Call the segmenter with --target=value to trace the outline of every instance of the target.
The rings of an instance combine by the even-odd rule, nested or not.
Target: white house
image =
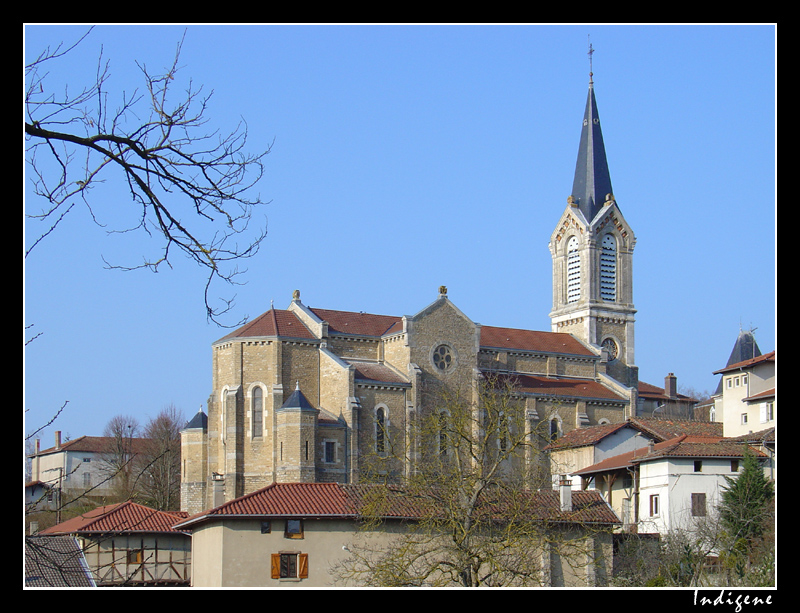
[[[771,352],[729,365],[713,373],[722,375],[719,393],[715,398],[716,419],[723,423],[725,437],[736,437],[767,429],[776,425],[776,386],[775,375],[776,351]]]
[[[724,477],[735,477],[740,470],[745,453],[749,452],[766,461],[766,454],[743,443],[718,437],[684,435],[637,450],[608,458],[594,465],[575,471],[573,475],[581,478],[583,486],[601,491],[609,504],[622,519],[626,528],[632,532],[664,534],[673,530],[690,530],[705,518],[710,517],[720,500],[722,489],[728,485]]]

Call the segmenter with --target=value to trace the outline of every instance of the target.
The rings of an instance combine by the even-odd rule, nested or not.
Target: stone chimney
[[[670,398],[677,398],[677,378],[673,373],[669,373],[665,378],[665,386],[664,391],[666,396]]]
[[[55,448],[56,450],[60,449],[61,445],[61,431],[55,431]]]
[[[562,475],[559,481],[560,509],[563,512],[568,512],[572,511],[572,495],[571,480],[568,479],[566,475]]]

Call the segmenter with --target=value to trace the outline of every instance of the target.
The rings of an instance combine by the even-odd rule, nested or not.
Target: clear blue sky
[[[741,327],[754,327],[762,352],[776,347],[776,62],[775,29],[772,25],[672,26],[589,25],[397,26],[144,25],[99,27],[59,65],[57,77],[75,86],[92,76],[101,46],[119,92],[143,85],[136,61],[155,71],[169,65],[185,28],[181,75],[215,92],[207,116],[223,132],[244,117],[254,151],[274,142],[259,191],[270,203],[265,212],[270,234],[257,258],[247,261],[246,285],[236,288],[236,319],[288,306],[295,288],[308,306],[394,315],[414,314],[435,300],[439,285],[447,285],[451,300],[476,323],[548,331],[552,294],[549,239],[570,194],[588,83],[587,36],[591,36],[595,88],[615,195],[637,238],[634,259],[636,358],[642,380],[662,387],[666,373],[675,372],[679,385],[712,392]],[[55,429],[68,436],[99,435],[110,418],[123,413],[144,422],[172,403],[189,419],[205,403],[211,390],[211,343],[228,332],[205,321],[202,274],[186,262],[158,273],[106,271],[102,258],[135,263],[147,245],[131,235],[109,236],[80,207],[24,261],[24,321],[41,335],[24,350],[26,433],[44,424],[66,400],[67,409],[40,437],[50,447]],[[24,28],[26,60],[46,46],[75,39],[85,26],[29,25]],[[111,224],[130,217],[130,202],[124,185],[92,204],[99,221]],[[26,246],[41,229],[24,221]],[[27,212],[42,208],[25,187]]]

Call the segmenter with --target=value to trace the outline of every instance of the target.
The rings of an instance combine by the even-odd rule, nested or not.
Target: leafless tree
[[[141,453],[137,457],[136,468],[138,475],[136,489],[142,504],[163,511],[179,510],[180,502],[180,431],[184,423],[183,414],[172,404],[163,409],[153,418],[148,421],[143,430],[143,444]]]
[[[142,231],[161,238],[156,257],[144,256],[141,264],[108,264],[109,268],[158,270],[165,265],[170,267],[174,249],[182,253],[207,272],[204,296],[208,319],[219,322],[219,317],[233,306],[230,298],[219,308],[211,306],[210,286],[216,280],[234,284],[241,273],[236,263],[256,254],[266,234],[266,224],[254,224],[256,210],[266,203],[252,190],[263,175],[263,162],[272,145],[257,153],[247,153],[248,130],[243,120],[231,134],[219,134],[207,128],[210,96],[190,81],[179,81],[179,61],[183,39],[178,44],[173,62],[160,74],[155,74],[139,63],[144,86],[130,93],[122,92],[114,101],[107,87],[111,67],[100,51],[94,81],[77,90],[56,90],[50,79],[76,46],[85,41],[91,29],[74,44],[45,49],[26,66],[25,127],[29,173],[34,193],[46,202],[44,209],[28,216],[43,223],[43,229],[25,256],[50,234],[76,205],[82,204],[99,226],[98,203],[92,203],[92,190],[109,179],[128,189],[133,206],[139,207],[132,227],[112,228],[110,232]]]

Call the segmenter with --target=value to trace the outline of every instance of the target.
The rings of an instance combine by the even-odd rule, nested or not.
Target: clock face
[[[606,338],[602,343],[602,347],[607,350],[609,360],[616,360],[618,355],[618,348],[616,342],[610,338]]]

